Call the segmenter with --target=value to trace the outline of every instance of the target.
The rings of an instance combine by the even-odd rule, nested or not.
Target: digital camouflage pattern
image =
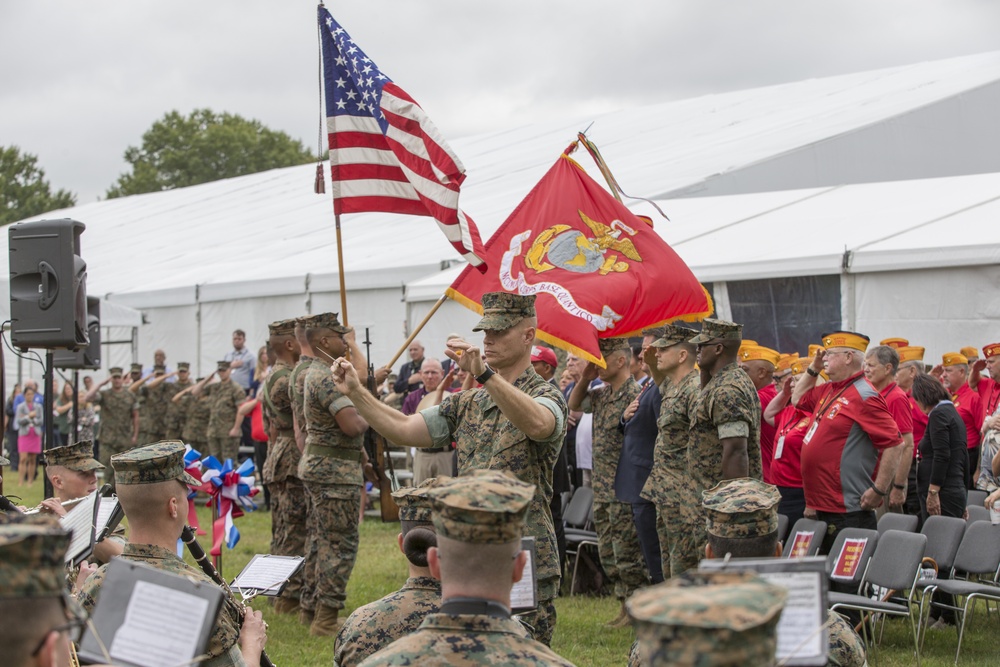
[[[287,477],[296,475],[300,456],[294,437],[291,396],[289,390],[291,367],[283,361],[277,361],[265,381],[262,390],[263,394],[261,403],[264,414],[265,423],[272,429],[273,439],[268,445],[268,455],[262,468],[262,477],[265,484],[282,481]]]
[[[176,394],[190,387],[194,383],[189,379],[185,381],[179,380],[173,383],[163,383],[166,387],[167,401],[164,437],[171,440],[183,439],[184,430],[187,413],[187,401],[193,400],[189,392],[179,401],[174,403],[173,399]]]
[[[225,596],[223,605],[213,628],[207,651],[210,659],[201,663],[202,666],[220,667],[228,665],[245,666],[238,643],[240,629],[238,608],[229,596]],[[212,586],[217,586],[204,572],[187,564],[172,551],[153,545],[127,544],[123,553],[119,558],[149,565],[159,570],[182,576],[191,581]],[[99,597],[101,587],[106,576],[107,565],[103,565],[87,579],[81,592],[78,597],[80,603],[87,612],[92,612]]]
[[[521,481],[505,472],[493,470],[474,470],[460,477],[444,478],[426,493],[433,507],[432,519],[438,535],[465,543],[482,544],[504,544],[521,539],[525,513],[535,493],[534,486]]]
[[[642,664],[649,666],[731,667],[764,666],[773,664],[776,650],[776,627],[787,597],[786,589],[767,582],[755,574],[747,572],[709,572],[689,571],[662,583],[639,591],[625,604],[635,626]]]
[[[100,462],[107,467],[110,463],[111,456],[132,447],[133,429],[133,413],[138,409],[138,405],[133,394],[124,388],[118,389],[108,388],[97,393],[93,400],[94,405],[100,405]]]
[[[691,344],[707,343],[715,340],[742,340],[742,324],[711,318],[707,318],[702,321],[702,332],[690,339]]]
[[[585,406],[585,411],[593,413],[593,489],[595,502],[611,502],[615,500],[614,481],[618,463],[624,442],[624,434],[619,427],[620,420],[626,408],[640,394],[640,387],[634,379],[629,377],[616,392],[608,383],[589,391],[589,410]]]
[[[341,334],[346,334],[353,330],[351,327],[342,325],[339,321],[338,313],[326,312],[311,316],[305,325],[305,329],[328,329]]]
[[[89,440],[83,440],[76,443],[59,447],[48,449],[43,453],[45,466],[60,466],[74,471],[83,472],[105,468],[102,464],[93,457],[93,442]]]
[[[182,433],[184,441],[205,455],[207,454],[207,435],[208,425],[211,409],[211,402],[209,398],[203,395],[195,396],[189,393],[181,399],[181,403],[185,410],[185,419]]]
[[[154,483],[176,480],[188,485],[199,486],[199,482],[185,470],[184,461],[185,445],[178,441],[163,441],[130,450],[114,456],[111,461],[115,474],[116,484],[128,485]]]
[[[550,505],[552,494],[553,468],[565,436],[568,411],[564,397],[557,387],[543,379],[529,366],[514,382],[514,387],[553,410],[556,417],[556,428],[545,441],[531,441],[506,418],[484,388],[447,395],[440,405],[422,411],[435,447],[448,446],[454,440],[457,444],[458,468],[459,475],[478,469],[504,471],[535,487],[535,492],[526,514],[524,534],[536,538],[538,589],[540,602],[556,598],[560,579],[560,569]]]
[[[679,343],[689,341],[699,333],[694,330],[686,327],[674,325],[669,325],[658,330],[644,331],[644,335],[650,334],[658,337],[649,346],[663,348],[670,347]]]
[[[157,442],[165,438],[167,427],[167,419],[171,403],[171,399],[175,390],[172,383],[163,382],[155,387],[142,386],[139,390],[140,398],[140,432],[139,443]]]
[[[526,665],[553,666],[573,666],[546,646],[527,637],[521,625],[515,620],[484,615],[452,615],[437,613],[426,617],[417,631],[398,640],[371,656],[362,663],[365,667],[375,667],[383,665],[407,665],[469,667],[488,665],[492,667],[518,667]]]
[[[18,514],[15,518],[6,517],[0,523],[0,599],[24,598],[63,597],[65,590],[64,569],[64,558],[71,539],[71,534],[63,529],[55,518],[42,515],[25,517]]]
[[[304,409],[307,432],[305,450],[299,462],[297,475],[304,483],[310,498],[311,510],[308,520],[309,531],[306,554],[305,589],[309,591],[308,608],[324,606],[342,610],[346,597],[346,586],[355,562],[359,543],[358,523],[360,511],[360,492],[363,481],[360,461],[364,435],[347,436],[337,424],[336,415],[340,410],[353,407],[353,403],[336,389],[329,367],[315,359],[304,376]]]
[[[746,436],[750,478],[762,479],[762,466],[760,450],[760,422],[762,413],[758,394],[749,377],[735,362],[725,366],[702,388],[691,409],[688,448],[688,469],[698,493],[714,486],[722,479],[722,438]]]
[[[687,455],[691,408],[700,393],[700,373],[693,369],[676,384],[666,380],[659,386],[662,396],[657,438],[654,447],[653,467],[642,492],[642,497],[653,502],[656,506],[663,572],[675,575],[697,566],[704,543],[704,524],[697,506],[699,499],[687,471]]]
[[[235,424],[236,415],[240,406],[246,399],[246,392],[234,381],[230,379],[224,382],[213,383],[204,386],[201,392],[208,399],[210,407],[207,434],[207,452],[221,461],[231,459],[236,463],[238,456],[240,436],[230,436],[229,432]]]
[[[527,317],[536,317],[535,304],[535,295],[521,295],[504,292],[484,293],[482,299],[483,317],[472,330],[476,332],[487,330],[502,331],[510,328]]]
[[[285,556],[306,556],[307,546],[309,503],[308,493],[304,483],[296,477],[289,476],[279,482],[273,482],[269,485],[271,501],[272,535],[270,553]],[[301,568],[287,583],[281,597],[300,599],[303,582],[303,573]]]
[[[305,433],[307,429],[307,425],[304,408],[305,379],[309,369],[314,363],[321,364],[320,360],[303,354],[293,369],[289,381],[289,392],[294,420],[300,430]]]
[[[833,611],[828,611],[827,621],[829,625],[828,634],[828,660],[827,665],[833,667],[864,667],[868,664],[866,652],[862,640],[847,621]]]
[[[441,586],[439,581],[431,577],[410,577],[401,589],[355,610],[348,618],[336,639],[334,655],[334,667],[355,667],[366,658],[400,638],[414,632],[428,615],[438,612],[441,602]]]
[[[438,478],[428,478],[416,487],[402,487],[391,494],[399,508],[399,520],[419,523],[432,523],[432,504],[428,492],[438,484]]]
[[[702,494],[702,502],[707,517],[707,533],[724,538],[744,538],[767,535],[776,532],[778,528],[777,506],[782,498],[777,487],[749,477],[729,480],[725,480]]]

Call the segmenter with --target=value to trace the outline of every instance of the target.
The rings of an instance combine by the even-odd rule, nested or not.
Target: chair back
[[[922,534],[895,530],[888,530],[880,535],[877,545],[864,578],[865,582],[893,590],[899,593],[912,588],[926,548],[927,536]]]
[[[968,517],[968,523],[983,521],[989,522],[991,520],[990,511],[986,509],[982,503],[976,505],[967,505]]]
[[[909,515],[890,512],[886,512],[878,521],[877,527],[880,534],[884,534],[888,530],[897,530],[905,532],[916,532],[919,522],[919,517],[915,515]]]
[[[778,513],[778,539],[784,542],[789,526],[789,517],[786,515]]]
[[[879,534],[877,530],[855,528],[845,528],[838,532],[836,539],[827,557],[826,566],[827,573],[833,582],[850,585],[856,587],[864,575],[870,558],[875,550],[879,538]]]
[[[986,491],[976,489],[967,491],[967,505],[975,505],[983,507],[986,499],[988,496],[988,492]]]
[[[588,517],[593,505],[593,489],[589,487],[581,487],[576,489],[563,514],[563,521],[568,527],[584,528],[588,521]]]
[[[921,533],[927,536],[928,540],[925,557],[933,558],[938,567],[939,577],[946,577],[953,565],[955,557],[966,530],[966,522],[958,517],[949,517],[936,515],[928,517],[922,528]]]
[[[954,560],[953,570],[975,574],[995,576],[1000,565],[1000,525],[994,525],[988,522],[978,521],[973,523],[969,523]]]
[[[828,527],[826,522],[803,518],[796,521],[785,542],[782,554],[783,558],[813,556],[818,554]]]

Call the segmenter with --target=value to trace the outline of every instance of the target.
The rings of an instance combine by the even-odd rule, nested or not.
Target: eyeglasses
[[[46,632],[31,655],[36,656],[42,649],[47,639],[50,632],[57,632],[59,633],[66,632],[71,642],[75,644],[79,644],[83,631],[87,624],[86,618],[74,618],[61,625],[52,628]]]

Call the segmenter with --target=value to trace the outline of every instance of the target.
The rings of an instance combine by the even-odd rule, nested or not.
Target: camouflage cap
[[[439,535],[462,542],[481,544],[504,544],[521,538],[526,510],[534,495],[535,486],[523,482],[503,472],[491,470],[475,470],[471,474],[458,477],[441,479],[428,493],[433,505],[433,522]]]
[[[43,456],[45,466],[61,466],[74,471],[83,472],[102,469],[106,467],[95,459],[93,453],[93,441],[85,440],[69,445],[44,450]]]
[[[141,373],[143,369],[142,364],[138,363],[132,363],[129,371],[134,373],[136,372]]]
[[[5,466],[10,465],[10,460],[5,457],[1,452],[0,455],[0,466]]]
[[[109,368],[109,375],[112,377],[118,376],[119,377],[123,375],[123,368],[118,366]]]
[[[65,554],[71,539],[71,534],[62,528],[57,518],[47,515],[15,515],[6,518],[0,525],[0,599],[62,597],[66,586]]]
[[[777,487],[751,478],[737,478],[723,481],[702,493],[702,502],[707,518],[707,532],[711,535],[726,538],[746,538],[767,535],[776,531],[778,527],[777,505],[782,500]]]
[[[677,344],[689,341],[694,337],[698,335],[698,332],[690,328],[674,325],[669,325],[664,327],[659,338],[651,343],[651,347],[664,348],[671,347]]]
[[[645,329],[641,332],[644,337],[651,336],[654,340],[662,337],[666,329],[663,325],[659,327],[656,327]]]
[[[113,456],[111,460],[116,484],[132,485],[154,483],[176,480],[186,484],[197,486],[201,484],[195,478],[185,471],[184,460],[185,447],[181,441],[162,441],[157,443],[135,448]]]
[[[352,328],[341,324],[337,313],[328,312],[312,316],[311,320],[306,326],[307,329],[328,329],[341,334],[345,334],[351,332]]]
[[[512,327],[525,318],[535,316],[535,295],[522,295],[505,292],[493,292],[482,295],[483,318],[472,329],[476,332],[485,330],[502,331]]]
[[[273,322],[268,325],[269,335],[272,336],[290,336],[294,334],[296,319],[292,318]]]
[[[177,364],[177,368],[178,372],[183,371],[190,371],[190,363],[188,362],[178,362]]]
[[[751,572],[706,572],[690,570],[663,583],[640,590],[627,601],[626,608],[633,621],[644,666],[657,667],[663,665],[698,667],[741,667],[773,664],[776,650],[776,627],[787,597],[786,589],[770,583]]]
[[[392,493],[392,497],[396,500],[399,510],[399,517],[401,521],[428,523],[432,522],[432,503],[428,492],[438,484],[438,478],[428,478],[416,487],[404,487]]]
[[[321,314],[313,314],[309,315],[306,315],[295,318],[295,325],[301,328],[306,329],[312,326],[315,326],[314,323]]]
[[[605,357],[613,353],[620,351],[626,351],[630,350],[629,342],[627,338],[602,338],[598,340],[600,351]]]
[[[154,365],[153,368],[154,373],[165,373],[166,371],[166,366],[164,365]]]
[[[691,338],[689,342],[696,344],[708,343],[714,340],[742,340],[742,324],[710,318],[704,319],[701,333]]]
[[[217,371],[225,371],[231,369],[231,362],[226,360],[217,361]]]

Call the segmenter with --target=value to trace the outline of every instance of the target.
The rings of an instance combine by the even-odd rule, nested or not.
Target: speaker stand
[[[46,349],[46,356],[44,378],[44,403],[43,430],[44,434],[42,450],[43,452],[54,447],[54,421],[53,417],[54,409],[54,385],[53,376],[54,368],[53,349]],[[44,491],[44,498],[50,498],[54,496],[52,485],[47,475],[43,471]]]

